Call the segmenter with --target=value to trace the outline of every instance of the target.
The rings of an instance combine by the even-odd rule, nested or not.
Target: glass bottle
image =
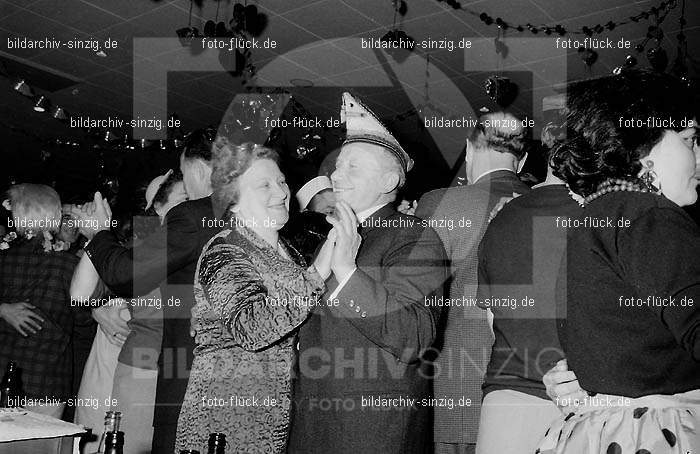
[[[121,419],[121,412],[115,411],[107,411],[105,415],[104,425],[104,429],[101,437],[99,442],[98,449],[94,454],[100,454],[105,453],[107,438],[108,434],[113,433],[118,433]]]
[[[104,454],[123,454],[124,438],[124,432],[120,431],[110,432],[106,433],[105,449]]]
[[[17,400],[20,396],[21,390],[20,374],[16,361],[9,361],[6,371],[0,384],[0,408],[16,407]]]
[[[225,454],[226,436],[222,433],[210,433],[208,441],[208,450],[207,454]]]

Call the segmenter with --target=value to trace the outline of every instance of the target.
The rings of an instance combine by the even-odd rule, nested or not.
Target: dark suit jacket
[[[485,372],[490,358],[493,336],[485,311],[465,301],[464,306],[452,306],[448,308],[444,337],[440,340],[442,351],[437,361],[439,367],[434,380],[434,396],[453,398],[455,408],[435,407],[434,442],[451,443],[476,443],[482,395],[481,388]],[[502,198],[512,198],[514,193],[521,194],[529,191],[529,187],[520,181],[515,173],[508,171],[496,171],[483,177],[472,185],[439,189],[425,194],[419,201],[415,216],[430,220],[443,243],[451,263],[451,280],[449,298],[454,299],[476,297],[478,280],[478,247],[488,224],[490,214]],[[457,406],[458,399],[471,399],[471,406]]]
[[[171,209],[166,216],[162,227],[133,249],[120,246],[115,235],[110,232],[99,232],[88,245],[86,250],[104,283],[119,296],[126,297],[144,295],[159,285],[161,289],[163,313],[163,335],[161,353],[159,359],[159,369],[154,420],[154,426],[176,424],[187,385],[193,354],[194,341],[189,334],[190,326],[190,311],[194,300],[193,291],[194,273],[197,261],[204,245],[218,230],[207,225],[206,221],[214,219],[210,196],[202,199],[185,202]]]
[[[367,408],[368,398],[427,399],[430,395],[430,364],[421,358],[424,351],[432,346],[441,309],[424,304],[426,298],[442,295],[446,276],[446,257],[440,241],[435,232],[420,225],[420,219],[398,213],[389,204],[373,214],[360,229],[362,241],[357,257],[357,269],[330,306],[325,302],[338,285],[331,276],[323,306],[316,309],[299,333],[299,361],[294,390],[294,408],[288,453],[401,453],[424,452],[430,443],[431,409],[428,402],[418,402],[412,407],[397,402],[392,406]]]

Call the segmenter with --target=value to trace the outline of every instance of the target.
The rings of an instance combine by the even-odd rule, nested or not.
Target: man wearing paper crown
[[[441,308],[428,302],[442,297],[446,273],[446,255],[437,233],[421,226],[420,219],[396,212],[393,203],[413,164],[411,158],[371,112],[350,94],[344,92],[341,117],[347,124],[347,138],[343,144],[331,177],[336,199],[336,217],[326,219],[334,226],[329,236],[335,241],[327,292],[299,333],[299,359],[294,387],[294,408],[288,453],[423,453],[432,450],[431,365],[430,356],[441,316]]]

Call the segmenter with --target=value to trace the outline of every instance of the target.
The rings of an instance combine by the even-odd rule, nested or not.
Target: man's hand
[[[331,263],[337,236],[335,229],[333,227],[330,231],[316,258],[315,259],[313,264],[319,274],[324,280],[328,278],[331,272]]]
[[[94,196],[94,200],[81,206],[79,210],[75,209],[71,213],[75,218],[81,220],[79,229],[80,233],[87,237],[88,239],[92,239],[99,231],[110,229],[112,213],[107,200],[103,199],[100,192],[96,192]]]
[[[355,259],[361,242],[361,238],[357,230],[357,220],[350,206],[344,201],[338,201],[336,204],[336,213],[339,217],[338,219],[329,216],[325,219],[333,225],[336,237],[335,246],[332,252],[331,264],[331,268],[339,283],[356,268]]]
[[[42,324],[45,320],[35,312],[36,307],[24,301],[17,303],[6,303],[0,304],[0,318],[4,319],[9,324],[25,338],[30,334],[35,334],[42,329]]]
[[[546,373],[543,378],[543,383],[545,384],[547,394],[554,403],[563,411],[567,407],[574,406],[575,402],[583,402],[588,395],[580,386],[576,376],[573,371],[568,370],[567,359],[558,361],[557,365]]]
[[[110,300],[109,303],[98,308],[92,309],[92,315],[94,320],[99,324],[100,328],[107,337],[111,344],[121,347],[125,341],[130,331],[126,321],[120,316],[123,309],[121,300],[116,300]]]

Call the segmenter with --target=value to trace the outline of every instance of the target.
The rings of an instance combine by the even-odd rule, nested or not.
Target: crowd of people
[[[548,101],[542,140],[548,154],[546,180],[531,187],[517,177],[527,158],[529,130],[508,112],[487,112],[466,140],[466,185],[440,189],[422,195],[412,215],[396,200],[414,165],[410,155],[360,100],[345,92],[340,110],[348,132],[332,173],[314,178],[296,193],[297,209],[290,211],[292,196],[275,149],[195,133],[187,142],[178,168],[154,179],[146,190],[145,206],[153,221],[146,234],[127,242],[113,231],[110,206],[98,192],[88,203],[62,205],[59,195],[47,185],[12,185],[3,201],[15,227],[0,242],[0,366],[13,359],[21,368],[27,408],[78,423],[100,434],[106,409],[122,411],[127,453],[170,453],[205,447],[210,433],[226,433],[226,453],[477,453],[481,454],[684,453],[700,451],[700,222],[696,211],[700,157],[697,138],[697,101],[684,83],[668,75],[629,69],[620,74],[569,84],[564,96]],[[678,128],[628,128],[624,119],[673,118]],[[84,436],[81,452],[94,452],[96,439]],[[96,397],[110,406],[84,404]]]

